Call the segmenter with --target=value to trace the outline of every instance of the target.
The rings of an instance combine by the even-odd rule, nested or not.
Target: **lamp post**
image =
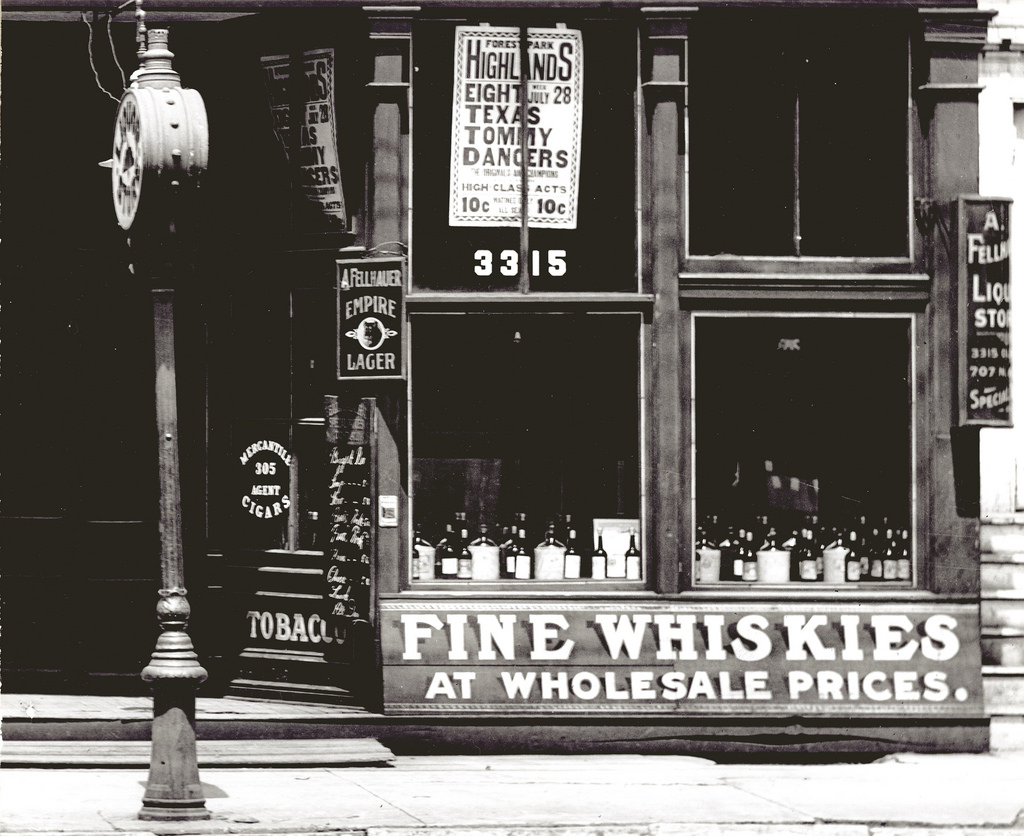
[[[166,28],[146,31],[142,9],[137,8],[140,65],[119,104],[113,140],[112,185],[115,212],[119,225],[131,234],[130,244],[135,272],[151,283],[154,333],[156,422],[158,448],[161,585],[156,610],[160,633],[150,661],[140,674],[153,691],[154,707],[150,769],[139,818],[145,820],[186,821],[211,818],[202,793],[196,752],[195,691],[207,677],[186,630],[190,611],[184,584],[175,355],[175,288],[183,266],[181,230],[190,226],[191,200],[207,162],[208,132],[205,108],[197,91],[181,88],[179,76],[172,68]]]

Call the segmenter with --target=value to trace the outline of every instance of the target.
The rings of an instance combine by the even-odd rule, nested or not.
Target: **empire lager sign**
[[[404,378],[404,260],[400,257],[337,260],[337,380],[396,378]]]

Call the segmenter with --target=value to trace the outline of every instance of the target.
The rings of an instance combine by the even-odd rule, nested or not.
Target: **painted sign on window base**
[[[449,224],[453,226],[487,227],[520,226],[524,207],[531,227],[575,229],[576,225],[583,87],[583,47],[581,31],[566,29],[527,29],[488,27],[456,27]],[[527,195],[523,195],[523,167],[525,163]],[[525,73],[522,66],[524,36],[526,57]],[[526,81],[524,103],[523,77]]]
[[[629,604],[540,601],[497,603],[441,601],[432,602],[381,602],[385,697],[389,713],[482,712],[517,713],[558,712],[721,714],[736,713],[874,715],[981,715],[983,708],[977,606],[963,605],[833,603],[811,604]]]

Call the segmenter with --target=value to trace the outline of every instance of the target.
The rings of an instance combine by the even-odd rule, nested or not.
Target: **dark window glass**
[[[592,292],[637,290],[635,238],[635,145],[636,33],[634,27],[611,21],[573,21],[562,16],[568,27],[582,31],[584,85],[577,222],[576,229],[529,229],[528,269],[530,290]],[[452,177],[451,158],[455,24],[429,21],[418,24],[415,34],[415,134],[413,144],[413,287],[420,290],[507,291],[520,288],[520,227],[448,227],[448,196]],[[514,24],[536,28],[553,27],[556,20],[515,20]],[[531,205],[546,196],[531,194]]]
[[[495,542],[519,514],[525,514],[530,549],[543,538],[549,522],[555,524],[561,540],[569,527],[564,518],[568,514],[585,557],[589,556],[596,519],[634,520],[639,529],[639,383],[638,360],[639,317],[627,315],[420,315],[413,321],[413,505],[415,526],[433,543],[456,513],[464,512],[471,538],[485,525]]]
[[[696,507],[698,525],[706,525],[714,518],[719,541],[728,528],[754,530],[754,547],[763,545],[768,528],[775,528],[780,545],[795,532],[812,523],[822,546],[854,527],[862,537],[878,528],[880,538],[888,526],[897,531],[911,528],[911,463],[912,417],[909,319],[902,318],[758,316],[754,317],[698,317],[695,327],[695,379]]]
[[[689,69],[690,253],[697,255],[823,256],[854,257],[907,255],[908,215],[907,148],[908,59],[906,29],[895,19],[877,17],[868,22],[849,15],[703,15],[692,25]]]

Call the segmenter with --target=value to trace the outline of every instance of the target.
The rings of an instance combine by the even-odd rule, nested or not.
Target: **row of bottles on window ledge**
[[[525,514],[517,513],[513,524],[504,527],[498,542],[490,536],[490,528],[483,523],[471,538],[464,512],[457,512],[454,522],[447,524],[441,537],[433,544],[417,528],[413,545],[412,576],[414,580],[451,579],[492,581],[507,580],[622,579],[637,580],[641,578],[641,556],[635,531],[630,532],[630,543],[624,554],[609,556],[604,547],[602,531],[598,531],[596,545],[592,550],[581,544],[569,514],[547,525],[542,539],[531,546],[527,535]]]
[[[911,542],[908,528],[893,527],[886,518],[880,526],[869,525],[866,517],[861,517],[850,526],[820,526],[816,516],[807,516],[801,526],[783,533],[765,517],[759,517],[753,525],[720,527],[716,516],[704,520],[697,530],[695,571],[697,581],[703,583],[725,581],[776,583],[799,582],[822,582],[832,584],[855,582],[909,582],[912,578]]]

